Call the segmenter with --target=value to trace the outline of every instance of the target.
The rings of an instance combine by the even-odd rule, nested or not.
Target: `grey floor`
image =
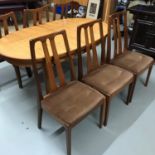
[[[37,112],[36,93],[34,78],[28,79],[23,69],[23,80],[24,88],[19,90],[16,79],[14,71],[11,65],[5,62],[0,64],[0,155],[66,155],[65,140],[65,132],[61,131],[61,125],[49,116],[48,114],[44,113],[43,118],[43,129],[39,130],[37,127]],[[155,99],[154,91],[155,85],[155,69],[153,69],[152,75],[148,87],[144,87],[142,83],[147,75],[143,74],[138,81],[136,86],[134,98],[132,103],[128,106],[125,105],[122,99],[125,97],[127,89],[115,97],[113,99],[111,103],[109,121],[108,126],[101,129],[99,129],[97,125],[98,121],[98,110],[95,111],[84,120],[77,126],[73,129],[72,138],[72,155],[103,155],[104,153],[118,137],[128,129],[143,113],[151,104]]]

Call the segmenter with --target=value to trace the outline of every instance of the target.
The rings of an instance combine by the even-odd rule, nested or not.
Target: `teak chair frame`
[[[32,15],[32,17],[33,25],[35,26],[39,24],[42,24],[42,16],[45,11],[46,15],[46,22],[49,22],[50,20],[50,12],[54,13],[53,14],[53,16],[52,20],[55,21],[56,19],[57,12],[55,11],[57,11],[57,7],[60,7],[61,9],[60,19],[67,18],[68,18],[68,13],[69,9],[68,11],[69,7],[71,11],[71,16],[69,17],[73,18],[74,16],[74,9],[78,10],[79,6],[80,6],[78,2],[72,1],[70,2],[60,4],[58,3],[54,4],[54,6],[51,6],[51,4],[47,4],[41,7],[33,9],[24,9],[23,18],[23,26],[24,28],[29,27],[29,24],[28,15]]]
[[[109,18],[108,25],[108,32],[107,47],[108,45],[107,52],[107,59],[108,63],[113,63],[113,61],[117,58],[122,56],[130,52],[132,52],[128,50],[128,35],[127,18],[127,11],[123,11],[112,14]],[[147,78],[146,76],[146,81],[144,82],[144,86],[147,86],[149,81],[152,69],[154,62],[153,60],[152,63],[147,67],[139,73],[138,74],[133,72],[134,76],[134,84],[132,92],[132,96],[133,95],[134,91],[138,76],[143,73],[146,69],[148,69]],[[120,24],[120,18],[123,18],[124,25],[123,29],[124,33],[124,44],[123,46],[122,40]],[[111,53],[111,37],[112,31],[113,29],[114,41],[114,55],[112,58]],[[122,68],[126,69],[125,67],[121,66]],[[131,97],[130,100],[131,102]]]
[[[17,31],[19,30],[17,20],[14,12],[10,12],[3,15],[0,15],[0,21],[2,24],[2,26],[4,30],[4,35],[8,35],[9,33],[8,19],[9,21],[10,19],[13,23],[16,31]],[[19,87],[19,88],[23,88],[21,77],[20,70],[18,66],[13,65],[16,75]],[[26,66],[26,71],[28,76],[30,77],[32,76],[31,69],[27,67]],[[4,37],[2,36],[2,32],[0,28],[0,38]],[[4,60],[2,58],[0,62]]]
[[[83,72],[83,64],[82,55],[84,52],[85,50],[87,57],[87,71],[86,75],[90,76],[89,75],[89,73],[95,70],[101,66],[107,64],[107,59],[106,55],[105,50],[106,37],[103,34],[103,27],[102,20],[100,19],[95,21],[80,25],[77,29],[77,38],[78,56],[78,78],[81,82],[84,76],[85,76]],[[110,96],[106,94],[102,94],[106,96],[106,112],[105,117],[104,124],[106,127],[108,120],[109,110],[111,98],[121,91],[127,85],[129,85],[129,88],[127,97],[126,104],[129,104],[132,100],[132,91],[134,87],[134,84],[133,79],[127,83],[122,89],[117,91],[116,93],[111,96]],[[93,28],[95,24],[99,24],[100,39],[97,42],[95,41],[94,32]],[[97,50],[97,43],[100,43],[101,45],[101,62],[98,61]],[[86,47],[82,47],[81,42],[82,35],[81,34],[82,30],[84,30],[85,39],[86,45]],[[92,50],[92,54],[91,56],[91,52]]]
[[[30,42],[30,47],[32,60],[34,75],[36,80],[38,93],[38,128],[41,128],[42,118],[43,110],[41,105],[41,101],[45,98],[44,97],[56,91],[60,88],[65,86],[67,83],[65,79],[65,76],[62,68],[61,61],[57,52],[57,49],[55,43],[55,37],[58,36],[58,35],[63,37],[63,40],[65,44],[66,52],[68,59],[69,59],[71,80],[72,81],[76,80],[75,75],[73,60],[72,56],[70,53],[70,49],[67,37],[66,31],[64,30],[44,36],[34,39],[33,38]],[[35,45],[37,42],[41,42],[45,56],[45,60],[43,63],[43,64],[45,70],[46,78],[48,81],[48,93],[44,96],[43,94],[41,85],[38,73],[37,67],[38,61],[37,63],[36,56]],[[71,132],[72,128],[80,122],[84,117],[88,115],[88,112],[86,115],[81,118],[79,118],[74,124],[66,125],[65,126],[62,120],[55,117],[64,127],[66,131],[66,139],[67,151],[67,155],[71,155]],[[102,127],[104,118],[105,108],[105,103],[102,104],[97,106],[96,108],[101,105],[100,122],[100,127]],[[58,77],[60,83],[59,86],[57,84],[55,80],[54,70],[52,68],[52,61],[55,66],[57,71]],[[53,55],[53,59],[49,54],[49,48],[47,45],[47,40],[49,40]],[[91,112],[90,110],[89,114]]]
[[[43,6],[38,8],[32,9],[24,9],[23,18],[23,26],[24,28],[29,27],[29,18],[28,20],[29,15],[32,15],[33,26],[35,26],[39,24],[40,24],[44,23],[42,21],[43,17],[43,13],[47,14],[46,15],[46,22],[49,22],[50,20],[50,15],[49,17],[50,9],[50,4],[47,4]]]
[[[55,21],[56,19],[56,11],[57,7],[60,7],[61,9],[60,19],[67,18],[68,18],[68,13],[69,9],[68,11],[69,7],[71,11],[71,16],[69,17],[73,18],[74,16],[74,9],[78,10],[79,6],[80,6],[78,2],[74,1],[70,1],[70,2],[60,4],[56,3],[53,9],[54,19]]]

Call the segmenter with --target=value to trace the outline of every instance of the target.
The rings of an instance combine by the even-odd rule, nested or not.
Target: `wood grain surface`
[[[74,18],[72,19],[67,19],[59,20],[51,22],[37,26],[34,26],[27,28],[22,29],[16,32],[13,32],[6,36],[1,39],[0,40],[0,55],[6,60],[11,63],[15,64],[24,65],[30,63],[31,63],[31,57],[30,52],[29,41],[34,38],[48,34],[62,30],[66,30],[71,52],[76,52],[77,48],[77,26],[82,25],[80,24],[86,23],[92,21],[92,19],[80,18]],[[58,50],[60,56],[65,57],[66,52],[64,46],[63,42],[61,37],[58,37],[55,39]],[[36,44],[37,54],[36,56],[39,62],[40,61],[44,58],[44,56],[40,43]],[[96,25],[95,27],[94,25],[95,36],[95,40],[99,39],[99,34],[98,25]],[[105,35],[107,35],[107,24],[103,22],[104,34]],[[83,38],[83,47],[85,44],[85,42]]]

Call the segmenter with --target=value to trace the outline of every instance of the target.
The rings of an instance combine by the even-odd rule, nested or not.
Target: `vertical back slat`
[[[120,53],[121,55],[123,51],[122,50],[122,39],[120,25],[120,18],[121,17],[117,16],[117,26],[118,40],[118,56]]]
[[[56,90],[57,88],[57,87],[54,74],[53,67],[51,62],[51,58],[49,54],[48,47],[47,49],[47,44],[46,39],[44,42],[42,42],[43,49],[45,56],[46,71],[47,72],[48,80],[49,88],[50,90],[48,91],[52,92]]]
[[[81,27],[78,27],[77,30],[77,46],[78,60],[78,80],[81,80],[83,76],[83,69],[82,54],[81,39]]]
[[[124,23],[124,52],[126,52],[128,48],[128,35],[127,22],[127,12],[125,12],[123,13]]]
[[[106,40],[104,36],[103,29],[103,24],[100,20],[99,25],[100,38],[101,46],[101,65],[105,64],[106,62],[105,49]]]
[[[52,51],[54,59],[55,64],[57,69],[58,76],[60,81],[60,86],[63,86],[65,83],[65,78],[62,67],[59,57],[57,51],[56,46],[54,41],[54,37],[50,39],[51,47],[52,47]]]
[[[32,15],[33,21],[33,25],[36,26],[37,24],[37,20],[38,16],[37,11],[33,11]]]
[[[84,27],[84,31],[85,39],[86,46],[87,60],[87,72],[89,72],[93,69],[91,57],[90,49],[89,38],[88,31],[88,27],[86,27],[88,26]]]
[[[67,18],[68,17],[68,13],[69,3],[66,3],[65,6],[65,12],[64,17]]]
[[[111,23],[113,22],[112,18],[109,17],[108,22],[108,32],[107,45],[107,63],[111,63],[111,46],[112,42],[111,44],[111,38],[112,33],[111,29],[113,28],[111,28],[113,24]]]
[[[28,15],[26,11],[24,9],[23,18],[23,28],[29,27],[28,19]]]
[[[40,105],[41,107],[40,102],[43,98],[42,90],[41,83],[39,79],[39,76],[37,68],[36,55],[35,49],[35,45],[36,41],[35,40],[31,40],[33,41],[30,41],[30,47],[32,62],[33,70],[35,79],[37,86],[38,95],[39,103],[38,101],[39,107]]]
[[[38,20],[39,24],[42,24],[42,22],[43,10],[41,8],[38,12]]]
[[[11,14],[15,28],[16,31],[19,30],[18,27],[18,25],[16,17],[14,13],[12,13],[12,16]]]
[[[75,75],[74,64],[73,59],[70,52],[69,42],[68,41],[66,32],[64,30],[63,35],[63,37],[66,48],[68,58],[69,56],[69,60],[70,64],[69,62],[70,66],[71,78],[71,80],[75,80],[76,79]]]
[[[63,19],[65,15],[65,5],[63,4],[61,4],[61,19]]]
[[[117,20],[115,19],[112,20],[113,24],[112,22],[113,26],[113,30],[114,34],[113,32],[114,38],[114,56],[116,57],[118,53],[118,40],[117,27]]]
[[[70,3],[71,16],[73,19],[74,13],[74,11],[73,13],[75,6],[75,4],[72,0]]]
[[[99,65],[98,61],[97,52],[96,45],[97,47],[94,36],[93,26],[90,26],[90,34],[92,49],[93,55],[92,59],[93,63],[93,69],[97,68]]]
[[[46,17],[46,21],[49,22],[50,20],[50,16],[49,12],[50,6],[46,8],[45,7]]]
[[[52,7],[53,17],[53,21],[57,20],[56,19],[56,13],[57,5],[56,4]]]
[[[4,18],[3,23],[4,33],[6,36],[9,32],[8,25],[8,20],[7,22],[8,18]]]

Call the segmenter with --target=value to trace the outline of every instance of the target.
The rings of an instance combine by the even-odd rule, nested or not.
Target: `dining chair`
[[[51,11],[50,6],[50,4],[47,4],[43,6],[38,8],[32,9],[24,9],[23,18],[23,27],[26,28],[24,27],[29,27],[30,17],[32,17],[32,24],[35,26],[39,24],[42,24],[43,22],[44,15],[47,23],[48,22],[50,21],[50,9]]]
[[[150,57],[135,51],[132,51],[128,50],[128,37],[127,18],[127,13],[126,11],[122,11],[111,15],[109,18],[108,27],[108,45],[107,52],[108,62],[120,67],[121,67],[133,73],[134,74],[134,78],[135,84],[133,88],[132,95],[136,84],[137,78],[140,75],[145,71],[148,69],[148,72],[146,80],[144,84],[146,87],[148,84],[149,80],[154,62],[153,58]],[[124,27],[123,25],[124,33],[124,38],[121,37],[121,33],[120,18],[122,18],[124,22]],[[111,38],[111,34],[115,35],[114,36],[114,41],[112,44]],[[114,42],[114,51],[111,50],[111,46]],[[113,51],[113,55],[112,53]]]
[[[38,111],[38,128],[41,128],[42,116],[43,110],[47,112],[63,125],[66,131],[67,155],[71,155],[71,132],[72,128],[76,125],[91,112],[98,107],[101,107],[100,118],[100,127],[102,127],[104,118],[106,104],[104,95],[103,95],[96,90],[87,85],[80,82],[75,79],[75,73],[74,69],[73,60],[71,54],[66,32],[63,30],[58,32],[43,36],[30,40],[30,48],[32,60],[34,75],[36,80],[39,100]],[[63,47],[66,52],[66,57],[69,61],[70,74],[71,82],[69,79],[69,82],[66,80],[62,65],[58,54],[58,50],[55,41],[55,37],[62,37],[62,42],[64,42],[64,47]],[[39,62],[36,57],[37,49],[42,49],[45,56],[45,61],[44,59],[43,65],[45,69],[46,81],[48,81],[48,93],[43,93],[42,84],[39,77],[38,70],[38,66],[37,68]],[[56,67],[57,78],[53,69],[53,62]],[[36,48],[39,43],[41,48]],[[57,80],[55,79],[59,79],[59,83]]]
[[[75,16],[78,12],[78,11],[80,4],[78,2],[74,1],[69,1],[71,2],[62,3],[60,4],[56,3],[53,8],[54,8],[54,12],[53,10],[54,14],[54,19],[56,19],[56,13],[58,6],[61,10],[60,17],[60,19],[71,17],[69,18],[74,18]]]
[[[91,86],[106,96],[106,113],[104,123],[105,127],[107,124],[109,112],[109,109],[111,98],[121,91],[124,88],[128,85],[129,85],[128,95],[127,97],[126,104],[129,104],[129,99],[132,98],[131,93],[134,84],[133,81],[133,75],[131,72],[127,71],[126,70],[116,66],[106,63],[105,46],[105,37],[104,37],[102,20],[97,20],[78,26],[77,31],[77,36],[78,58],[78,79],[83,82]],[[97,38],[94,37],[94,33],[99,33],[99,37]],[[101,59],[99,62],[99,53],[101,50]],[[95,26],[96,27],[98,27],[98,32],[96,32]],[[85,62],[83,57],[85,56],[86,60]],[[99,43],[101,46],[96,47]]]
[[[3,35],[2,32],[1,28],[0,30],[0,38],[2,38],[4,33],[4,35],[8,35],[9,33],[9,26],[8,22],[9,22],[14,25],[11,26],[14,26],[16,31],[20,30],[18,28],[17,20],[15,15],[14,12],[10,12],[2,15],[0,15],[0,22],[4,31]],[[15,70],[16,75],[19,87],[19,88],[23,88],[21,77],[19,66],[13,65],[13,66]],[[26,67],[26,71],[28,76],[30,77],[32,76],[31,69]],[[0,58],[0,62],[4,61],[3,58]]]

